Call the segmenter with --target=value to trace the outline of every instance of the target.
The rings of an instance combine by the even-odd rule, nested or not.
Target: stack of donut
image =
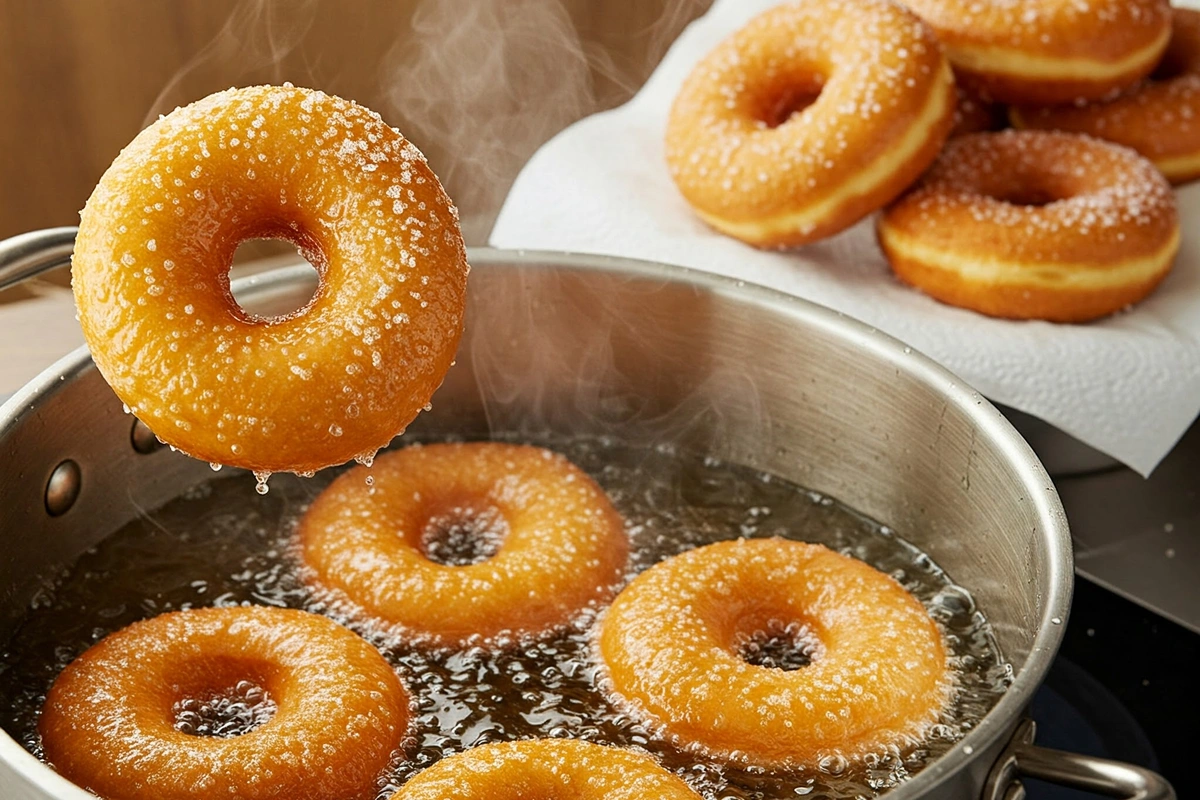
[[[1081,323],[1111,314],[1145,298],[1169,272],[1179,247],[1179,218],[1170,185],[1200,178],[1200,12],[1171,8],[1166,0],[1099,0],[1086,4],[1054,0],[970,4],[953,0],[906,0],[907,9],[889,0],[798,0],[760,14],[701,61],[684,83],[669,114],[665,151],[672,178],[698,216],[718,231],[759,247],[782,248],[806,244],[835,234],[877,211],[879,243],[898,277],[940,301],[997,317]]]

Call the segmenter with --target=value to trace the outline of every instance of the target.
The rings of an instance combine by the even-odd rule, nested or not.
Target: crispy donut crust
[[[602,619],[597,646],[617,698],[660,727],[674,741],[743,762],[769,767],[811,765],[827,754],[854,757],[919,740],[949,700],[951,683],[942,635],[919,601],[891,578],[864,563],[821,546],[780,539],[744,539],[717,543],[682,553],[648,569],[622,591]],[[819,645],[810,665],[791,671],[749,664],[736,651],[739,638],[775,624],[801,624]]]
[[[1200,178],[1200,10],[1175,8],[1173,12],[1172,35],[1161,65],[1149,78],[1116,98],[1082,106],[1074,104],[1048,107],[1012,107],[1009,112],[1013,125],[1018,128],[1049,129],[1083,133],[1131,147],[1150,159],[1171,182],[1179,184]]]
[[[776,7],[759,16],[705,57],[687,78],[671,109],[666,130],[666,159],[674,181],[697,215],[718,231],[759,247],[789,247],[815,241],[843,230],[894,198],[934,160],[954,121],[953,75],[931,31],[909,12],[887,0],[810,0]]]
[[[392,668],[372,646],[355,634],[318,614],[270,607],[203,608],[169,613],[133,624],[105,638],[70,663],[51,686],[38,726],[48,761],[64,776],[102,797],[123,800],[198,800],[217,797],[267,800],[371,800],[377,793],[376,780],[389,765],[409,725],[410,698]],[[206,700],[246,679],[259,685],[276,704],[275,715],[250,732],[227,738],[193,735],[175,729],[175,704],[186,699]]]
[[[1171,187],[1151,163],[1131,150],[1082,135],[1039,131],[1008,131],[970,135],[953,140],[920,183],[881,215],[877,229],[879,241],[898,277],[942,302],[1002,318],[1084,322],[1111,314],[1146,297],[1168,273],[1180,243],[1179,219]]]
[[[1101,98],[1148,75],[1161,58],[1170,34],[1171,18],[1168,0],[1093,0],[1082,5],[1071,0],[1010,0],[1006,2],[979,2],[975,0],[908,0],[907,5],[933,27],[961,81],[988,97],[1003,103],[1051,104]]]
[[[627,564],[629,545],[622,519],[600,487],[563,456],[535,447],[482,442],[414,446],[380,455],[372,467],[373,485],[366,483],[367,470],[359,468],[343,474],[320,495],[303,517],[298,531],[302,557],[314,584],[369,615],[431,646],[454,646],[478,639],[494,645],[501,635],[538,636],[564,627],[587,608],[611,598]],[[482,522],[499,542],[494,554],[480,562],[456,567],[436,562],[426,555],[426,536],[442,527]]]
[[[486,744],[442,760],[414,776],[393,796],[397,800],[537,800],[545,798],[567,798],[578,800],[697,800],[701,797],[682,780],[646,755],[625,749],[569,739],[542,739]]]
[[[452,362],[462,330],[467,264],[456,211],[418,150],[372,112],[340,98],[301,88],[262,86],[220,92],[165,116],[140,133],[105,172],[83,211],[71,271],[82,330],[97,366],[120,399],[162,440],[199,459],[262,471],[314,471],[384,447],[429,401]],[[287,238],[303,250],[320,273],[320,286],[308,306],[284,317],[261,319],[242,310],[230,293],[228,273],[237,244],[254,237]]]

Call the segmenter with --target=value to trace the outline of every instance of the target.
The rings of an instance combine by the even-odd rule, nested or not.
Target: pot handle
[[[0,290],[8,288],[52,269],[69,264],[77,231],[76,227],[61,227],[33,231],[17,235],[0,241]]]
[[[1124,800],[1176,800],[1175,791],[1167,780],[1153,771],[1127,763],[1040,747],[1034,744],[1036,726],[1032,720],[1026,719],[1021,722],[1005,750],[992,768],[984,787],[983,800],[1025,800],[1025,790],[1018,780],[1022,777],[1033,778],[1068,787]]]

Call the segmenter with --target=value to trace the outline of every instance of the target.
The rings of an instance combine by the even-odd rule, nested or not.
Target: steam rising
[[[147,119],[231,84],[289,80],[343,94],[374,109],[423,150],[460,210],[467,242],[483,242],[519,169],[540,145],[577,119],[626,101],[640,86],[685,24],[706,9],[712,0],[605,0],[418,0],[388,16],[377,1],[331,6],[332,0],[243,0],[217,35],[162,90]],[[471,277],[471,335],[447,383],[474,380],[482,394],[488,426],[495,432],[583,429],[658,442],[683,440],[699,428],[718,438],[736,421],[723,417],[738,408],[738,429],[766,425],[748,365],[714,367],[706,340],[671,340],[682,328],[673,322],[707,314],[704,297],[684,287],[630,281],[618,275],[584,281],[560,271],[537,269],[514,274],[504,267],[505,275],[492,280],[481,270]],[[378,54],[367,48],[330,57],[329,45],[346,43],[323,34],[328,21],[351,23],[343,31],[386,18],[403,27],[381,37],[392,44]],[[344,59],[378,59],[373,91],[346,90]],[[690,330],[720,331],[719,320],[698,319]],[[451,403],[457,392],[447,385],[433,403]],[[686,363],[686,368],[663,369],[663,359]],[[732,404],[713,401],[729,392],[737,396]]]
[[[340,94],[378,111],[424,152],[462,213],[464,234],[469,243],[483,243],[516,173],[539,146],[575,120],[626,101],[638,89],[686,23],[704,11],[712,0],[355,0],[241,0],[219,32],[168,81],[148,111],[144,125],[175,108],[234,85],[287,81]],[[368,26],[373,34],[360,42],[353,34]]]
[[[234,10],[218,34],[179,70],[160,92],[148,112],[143,124],[148,125],[159,116],[199,98],[208,92],[190,93],[187,80],[202,68],[217,64],[227,82],[237,83],[247,74],[269,68],[269,77],[264,79],[277,83],[285,80],[282,74],[282,60],[297,47],[312,25],[319,0],[243,0]]]
[[[577,119],[624,101],[633,94],[685,23],[710,4],[704,0],[664,0],[662,16],[641,27],[624,30],[611,49],[594,41],[585,41],[568,5],[635,25],[637,15],[628,2],[607,3],[600,11],[593,4],[555,0],[424,0],[412,18],[412,35],[397,42],[385,59],[382,79],[394,116],[404,119],[403,133],[423,148],[463,213],[464,233],[469,241],[482,241],[519,169],[540,145]]]

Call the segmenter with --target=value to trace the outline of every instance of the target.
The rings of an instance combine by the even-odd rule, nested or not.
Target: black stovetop
[[[1071,616],[1060,653],[1034,701],[1031,713],[1038,724],[1038,745],[1126,761],[1157,770],[1173,783],[1181,800],[1200,795],[1193,778],[1200,755],[1200,692],[1196,680],[1200,675],[1200,635],[1167,620],[1083,578],[1076,578]],[[1081,800],[1097,796],[1027,780],[1028,800]]]

